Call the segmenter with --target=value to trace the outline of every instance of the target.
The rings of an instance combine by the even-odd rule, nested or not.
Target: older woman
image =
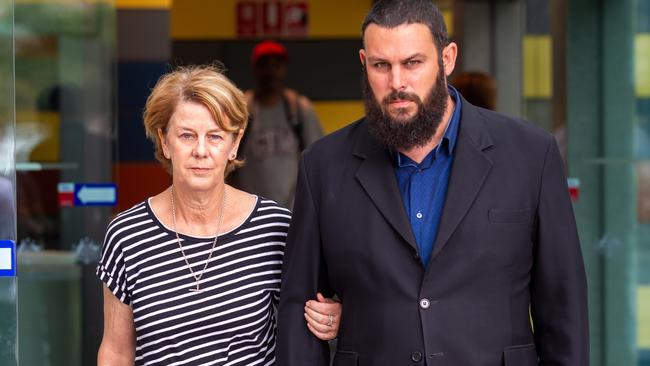
[[[98,365],[269,365],[274,363],[276,320],[274,310],[279,294],[283,253],[291,212],[274,202],[236,189],[225,183],[225,176],[242,163],[235,158],[248,118],[244,95],[216,67],[183,67],[160,78],[147,101],[144,116],[147,135],[156,145],[156,157],[172,176],[172,183],[169,188],[120,214],[108,225],[102,257],[96,273],[104,283],[104,334],[98,357]],[[307,326],[317,337],[326,340],[335,337],[341,310],[340,305],[319,295],[305,306]]]

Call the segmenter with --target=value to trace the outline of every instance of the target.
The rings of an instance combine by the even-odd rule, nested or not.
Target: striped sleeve
[[[102,251],[102,255],[96,271],[97,276],[118,299],[123,303],[129,305],[131,302],[131,297],[128,289],[126,269],[123,248],[125,225],[129,218],[129,212],[138,211],[138,205],[128,211],[117,216],[108,226],[104,240]]]

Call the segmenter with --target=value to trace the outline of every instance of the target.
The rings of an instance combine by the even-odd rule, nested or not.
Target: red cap
[[[277,56],[281,57],[284,61],[288,61],[288,53],[285,47],[281,44],[275,41],[270,40],[266,40],[257,44],[254,48],[251,57],[251,61],[254,65],[262,56]]]

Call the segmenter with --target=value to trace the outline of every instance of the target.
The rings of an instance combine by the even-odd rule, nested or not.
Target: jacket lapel
[[[486,179],[492,167],[492,163],[483,151],[493,145],[492,141],[484,123],[484,118],[478,112],[477,108],[463,100],[461,121],[459,128],[458,140],[456,144],[451,174],[449,180],[447,193],[434,249],[431,258],[431,262],[440,253],[457,227],[471,207]]]
[[[356,177],[374,204],[386,220],[417,253],[417,244],[401,199],[395,175],[393,163],[387,151],[379,146],[369,134],[364,126],[354,148],[354,155],[363,159],[356,173]]]

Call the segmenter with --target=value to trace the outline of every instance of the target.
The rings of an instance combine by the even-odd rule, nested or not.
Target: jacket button
[[[428,309],[430,305],[430,301],[428,299],[424,298],[422,299],[421,299],[419,304],[422,309]]]
[[[411,358],[413,362],[418,362],[422,360],[422,356],[423,356],[421,352],[417,351],[416,351],[412,353]]]

